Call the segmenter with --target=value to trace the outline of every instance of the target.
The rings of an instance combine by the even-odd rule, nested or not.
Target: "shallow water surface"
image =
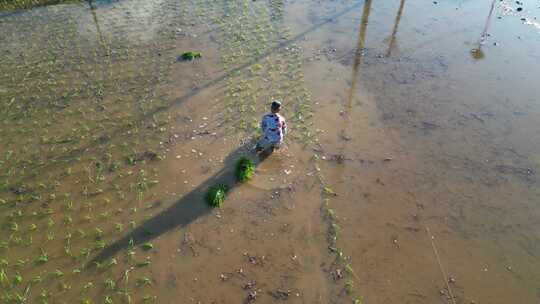
[[[119,0],[61,4],[0,13],[0,250],[0,301],[4,303],[532,303],[540,302],[540,217],[538,177],[540,166],[540,128],[537,78],[540,41],[538,3],[501,1],[205,0]],[[285,147],[262,161],[250,151],[258,134],[258,122],[273,98],[282,100],[290,129]],[[255,178],[241,185],[234,180],[234,165],[242,155],[256,161]],[[223,183],[231,187],[223,208],[211,209],[204,200],[207,189]],[[203,53],[200,59],[182,62],[180,55],[190,50]]]

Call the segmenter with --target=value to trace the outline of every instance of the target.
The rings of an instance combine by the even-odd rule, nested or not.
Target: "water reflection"
[[[397,34],[400,21],[403,12],[405,1],[406,0],[401,0],[399,8],[396,17],[392,33],[390,37],[390,40],[388,48],[386,55],[386,57],[390,57],[392,51],[395,47],[396,37]]]
[[[480,38],[477,44],[477,47],[472,49],[470,53],[473,58],[477,60],[482,59],[486,56],[485,55],[482,49],[483,44],[484,44],[487,37],[487,32],[489,28],[491,21],[492,16],[495,5],[496,0],[493,0],[491,4],[490,8],[485,24],[484,28],[480,36]]]
[[[349,93],[347,107],[346,112],[349,113],[352,107],[352,102],[354,98],[354,92],[355,92],[358,80],[359,68],[361,64],[363,58],[365,45],[365,41],[367,29],[368,21],[372,4],[372,0],[367,0],[364,6],[363,11],[359,33],[357,46],[355,52],[355,59],[354,57],[351,85]]]
[[[78,18],[79,30],[78,34],[83,37],[92,33],[88,30],[88,26],[93,26],[98,23],[97,17],[99,16],[99,31],[98,35],[109,40],[129,41],[136,43],[145,43],[153,40],[159,37],[160,30],[176,21],[175,18],[174,4],[169,0],[142,1],[138,0],[128,1],[106,1],[86,0],[90,7],[92,17],[83,15]]]
[[[96,32],[98,36],[98,42],[102,45],[104,45],[105,44],[101,30],[99,24],[96,12],[96,9],[94,5],[92,0],[88,0],[88,2],[93,19],[96,28]]]
[[[341,132],[341,138],[344,142],[340,150],[338,159],[341,159],[345,152],[346,142],[350,140],[351,136],[347,134],[349,128],[353,102],[358,82],[360,67],[363,59],[365,46],[365,42],[370,11],[371,11],[372,0],[367,0],[363,8],[356,49],[353,63],[351,85],[346,106],[343,112],[344,118],[344,123]],[[340,167],[341,173],[342,176],[344,167]]]

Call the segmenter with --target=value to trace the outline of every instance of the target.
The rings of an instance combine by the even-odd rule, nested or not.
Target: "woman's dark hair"
[[[281,107],[281,102],[277,101],[273,101],[271,105],[271,109],[274,110],[279,110]]]

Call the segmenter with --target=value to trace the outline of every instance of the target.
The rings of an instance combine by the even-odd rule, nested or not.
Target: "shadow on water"
[[[144,121],[153,117],[157,114],[170,109],[174,106],[182,104],[206,90],[240,71],[245,69],[273,54],[277,51],[301,40],[307,35],[315,31],[324,25],[335,22],[339,18],[352,11],[362,5],[365,1],[357,1],[352,5],[330,16],[324,18],[320,21],[314,24],[309,28],[289,39],[279,43],[265,52],[255,57],[251,60],[239,66],[229,70],[223,74],[215,78],[177,98],[168,105],[155,109],[139,117],[138,121]],[[106,144],[115,137],[132,128],[132,122],[126,126],[122,126],[111,131],[110,133],[101,135],[95,140],[82,147],[70,151],[53,159],[50,159],[42,165],[37,165],[28,169],[28,171],[45,170],[49,170],[57,164],[73,160],[87,152],[93,147]],[[370,6],[372,0],[366,0],[365,4]]]
[[[473,48],[470,52],[472,57],[477,60],[482,59],[486,56],[485,55],[482,49],[482,47],[485,41],[487,36],[487,32],[489,28],[496,1],[497,0],[492,0],[492,1],[488,15],[486,21],[484,28],[481,34],[476,48]]]
[[[390,37],[389,46],[386,55],[386,57],[390,57],[392,51],[395,47],[396,37],[398,30],[404,7],[405,1],[406,0],[400,0],[400,4],[396,17],[394,25],[391,36]]]
[[[225,166],[221,170],[194,189],[185,195],[172,205],[144,223],[125,236],[106,247],[96,256],[90,262],[87,266],[91,267],[97,263],[104,261],[113,256],[121,250],[132,246],[136,246],[149,241],[173,229],[184,227],[200,217],[210,212],[213,208],[208,205],[206,201],[206,193],[210,187],[220,184],[225,184],[229,186],[229,192],[241,184],[236,182],[235,173],[235,169],[236,161],[242,156],[249,156],[249,147],[255,143],[251,142],[241,146],[229,154],[224,161]],[[269,156],[264,155],[254,162],[256,167]]]

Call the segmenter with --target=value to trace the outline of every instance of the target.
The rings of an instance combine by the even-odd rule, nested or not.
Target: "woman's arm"
[[[266,120],[266,116],[263,116],[261,122],[260,126],[263,133],[267,132],[266,131],[267,125]]]

